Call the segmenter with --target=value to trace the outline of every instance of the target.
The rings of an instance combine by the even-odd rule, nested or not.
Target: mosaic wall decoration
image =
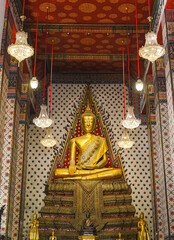
[[[151,142],[153,151],[152,161],[154,161],[154,175],[155,179],[153,180],[156,194],[154,197],[156,208],[156,212],[158,220],[157,231],[156,233],[159,237],[159,239],[163,239],[170,236],[170,228],[172,225],[172,220],[170,212],[172,211],[171,205],[173,205],[173,200],[170,196],[173,194],[172,191],[173,182],[172,177],[172,164],[171,159],[170,136],[169,132],[170,132],[169,116],[166,89],[165,72],[164,63],[164,59],[162,58],[156,61],[152,66],[153,76],[154,100],[154,108],[156,125],[151,125],[152,135],[152,139],[148,140]],[[149,110],[152,112],[152,109]]]
[[[160,207],[162,211],[162,218],[159,223],[161,224],[160,230],[165,234],[163,235],[168,236],[168,226],[167,219],[166,204],[165,185],[165,180],[163,166],[163,145],[162,147],[163,142],[161,134],[160,117],[160,110],[160,106],[157,106],[156,109],[156,130],[157,134],[156,139],[156,143],[158,147],[157,155],[156,168],[156,174],[155,178],[159,180],[157,180],[158,184],[157,186],[159,189],[159,195],[157,195],[157,198],[160,205]]]
[[[158,205],[156,201],[156,195],[159,194],[159,183],[157,189],[156,187],[157,185],[156,180],[154,177],[155,171],[155,167],[153,167],[158,165],[156,164],[157,158],[157,145],[155,141],[156,131],[156,125],[153,125],[148,122],[148,134],[149,144],[151,141],[151,133],[154,140],[152,146],[149,146],[150,164],[151,183],[152,192],[151,197],[152,195],[152,204],[153,222],[153,230],[154,236],[158,231],[158,225],[156,221],[159,221],[160,210],[158,214],[157,213],[157,209],[159,209],[157,205]]]
[[[1,180],[0,206],[5,206],[4,213],[3,213],[1,229],[1,234],[5,236],[6,232],[9,238],[12,234],[13,216],[13,211],[15,206],[14,201],[16,176],[16,172],[18,133],[19,120],[20,106],[19,102],[20,82],[21,78],[17,75],[17,64],[6,52],[6,44],[3,44],[2,47],[3,51],[2,52],[5,57],[2,63],[4,64],[3,69],[2,77],[0,111],[1,109],[1,147],[2,147],[1,151],[2,157],[1,156],[2,163]],[[6,29],[7,44],[10,44],[12,34],[13,24],[13,19],[10,11],[8,11],[8,21],[6,25],[7,29]],[[15,92],[17,88],[17,93]],[[2,40],[6,41],[6,39]],[[17,87],[17,83],[19,84]],[[3,58],[0,59],[3,60]]]
[[[8,54],[5,54],[4,56],[6,45],[6,38],[8,39],[7,43],[11,38],[12,32],[12,19],[11,12],[8,12],[8,7],[6,6],[4,22],[3,29],[2,42],[1,46],[0,59],[0,114],[1,118],[0,135],[0,169],[2,165],[3,143],[4,137],[4,133],[5,113],[5,109],[7,98],[8,81],[9,71],[9,58]],[[3,68],[3,63],[6,66],[4,67]],[[1,177],[1,172],[0,175]]]
[[[27,169],[27,165],[28,149],[28,125],[26,122],[25,129],[25,135],[24,137],[25,139],[23,147],[23,165],[21,171],[22,169],[22,182],[21,186],[20,203],[20,215],[16,216],[18,217],[18,220],[20,217],[20,222],[18,232],[18,236],[15,237],[19,237],[17,238],[22,239],[23,228],[24,218],[25,199],[26,185]],[[13,222],[14,220],[14,224],[16,224],[16,220],[14,217]],[[19,224],[19,220],[18,221]],[[20,142],[19,143],[20,145]],[[20,163],[21,165],[21,162]]]
[[[19,124],[18,134],[17,143],[18,143],[17,148],[17,154],[16,165],[15,184],[14,200],[13,211],[12,210],[13,214],[12,220],[13,218],[12,227],[12,239],[18,239],[19,221],[20,214],[21,192],[22,178],[23,176],[22,171],[23,167],[24,143],[24,139],[25,125],[23,124]]]
[[[13,103],[15,102],[14,99],[7,99],[5,116],[6,120],[5,118],[4,137],[3,152],[2,163],[1,178],[1,182],[0,189],[1,187],[0,196],[0,200],[1,206],[4,205],[5,205],[5,212],[2,217],[1,228],[1,234],[4,235],[6,230],[7,211],[8,201],[9,188],[10,174],[11,155],[12,143],[13,122],[14,108],[15,104]]]
[[[3,150],[4,134],[4,130],[5,118],[5,114],[7,98],[8,81],[8,79],[6,75],[7,74],[4,74],[3,87],[2,85],[1,99],[0,110],[1,116],[0,133],[0,167],[2,166],[2,162]],[[1,172],[0,175],[1,177]]]
[[[142,210],[145,214],[145,218],[149,225],[150,233],[152,237],[152,212],[151,191],[150,168],[147,131],[147,127],[145,125],[141,125],[138,129],[129,131],[130,137],[135,140],[135,145],[132,149],[124,151],[121,155],[122,161],[128,184],[131,184],[133,203],[136,209],[136,216],[139,216]],[[39,141],[44,137],[45,131],[30,124],[28,138],[28,159],[27,174],[26,193],[24,219],[23,239],[27,239],[29,232],[29,221],[31,221],[34,210],[38,213],[43,205],[44,193],[44,185],[47,181],[50,170],[54,160],[53,158],[54,154],[53,149],[48,149],[42,146]],[[59,141],[57,145],[59,154],[61,154],[63,147],[63,141],[66,137],[70,126],[74,119],[75,111],[83,97],[86,85],[82,84],[53,84],[52,105],[52,117],[54,121],[53,132],[54,137]],[[115,144],[121,137],[123,128],[121,127],[120,123],[123,118],[123,103],[122,84],[91,84],[92,95],[103,118],[107,119],[110,126],[109,136],[111,140],[115,156],[119,147]]]
[[[166,128],[165,127],[164,137],[167,142],[168,143],[164,145],[168,155],[165,161],[165,162],[166,186],[167,191],[166,193],[168,197],[168,216],[170,224],[170,228],[169,230],[171,235],[174,236],[174,216],[173,205],[174,185],[174,178],[172,174],[174,171],[174,120],[173,115],[174,117],[173,98],[173,88],[174,82],[173,67],[173,63],[174,59],[173,52],[174,45],[173,44],[173,39],[174,19],[173,21],[174,10],[172,9],[170,10],[165,10],[162,21],[163,44],[164,44],[166,52],[164,59],[165,73],[166,82],[167,104],[168,117],[167,121],[168,125],[168,133]],[[163,121],[166,121],[164,112],[165,114],[166,110],[163,106],[163,112],[162,112],[164,119]],[[171,152],[169,153],[169,148]]]
[[[16,99],[14,108],[15,106],[13,117],[13,126],[12,137],[11,152],[11,156],[10,160],[11,166],[9,174],[10,178],[9,190],[8,211],[8,220],[7,225],[8,233],[8,237],[11,237],[12,233],[13,214],[14,206],[15,186],[14,188],[16,181],[16,174],[17,164],[18,140],[18,134],[19,120],[20,106],[17,100]]]

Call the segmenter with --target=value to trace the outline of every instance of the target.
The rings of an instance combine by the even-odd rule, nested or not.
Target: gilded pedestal
[[[131,190],[127,183],[123,181],[114,180],[88,181],[79,181],[59,181],[49,184],[46,189],[45,206],[40,210],[41,215],[39,228],[40,240],[46,240],[53,230],[55,231],[55,235],[59,240],[74,239],[78,239],[80,230],[87,213],[89,212],[96,228],[99,239],[112,239],[117,237],[119,232],[121,232],[124,239],[136,239],[137,231],[137,225],[138,219],[134,217],[135,209],[133,205],[131,205],[132,198],[131,197]]]

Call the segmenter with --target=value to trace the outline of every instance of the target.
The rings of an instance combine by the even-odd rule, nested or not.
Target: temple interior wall
[[[136,209],[136,216],[139,216],[142,211],[145,215],[145,219],[148,223],[151,237],[152,237],[153,226],[152,219],[152,206],[151,195],[152,197],[151,187],[150,168],[148,142],[147,129],[147,125],[142,125],[134,130],[129,130],[130,137],[135,141],[135,145],[129,150],[124,150],[121,154],[122,161],[127,181],[131,185],[132,191],[132,202]],[[35,125],[31,124],[29,128],[28,143],[28,154],[27,177],[25,201],[24,224],[23,239],[27,239],[29,231],[29,223],[35,210],[37,214],[43,205],[44,193],[44,184],[46,183],[53,161],[53,150],[44,147],[40,144],[40,140],[45,136],[45,131],[36,127]],[[73,104],[79,105],[79,103],[83,97],[86,85],[84,84],[53,84],[52,101],[52,117],[54,121],[53,130],[54,137],[59,141],[57,145],[61,153],[61,140],[65,137],[67,124],[74,119]],[[114,142],[118,141],[121,137],[123,128],[120,123],[123,118],[123,92],[121,84],[91,84],[91,89],[93,93],[93,97],[97,103],[97,107],[102,106],[109,115],[110,126],[114,134]],[[112,148],[118,150],[118,146],[114,143]],[[126,107],[128,103],[128,99],[126,98]],[[126,96],[128,95],[127,87],[126,89]]]

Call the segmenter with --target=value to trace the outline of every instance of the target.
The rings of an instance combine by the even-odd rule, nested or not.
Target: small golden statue
[[[53,235],[49,237],[49,240],[57,240],[57,237],[53,234],[55,234],[53,230],[52,234]]]
[[[144,213],[141,213],[140,216],[140,221],[138,223],[138,240],[150,240],[149,234],[148,231],[148,225],[146,221],[144,219]]]
[[[39,220],[38,222],[36,213],[34,213],[33,218],[34,218],[33,221],[31,221],[29,225],[30,225],[30,227],[29,240],[39,240],[39,229],[38,231],[39,224]]]
[[[81,116],[81,126],[85,133],[83,136],[78,137],[71,139],[70,144],[70,164],[69,169],[55,169],[55,178],[62,178],[65,180],[86,180],[86,179],[90,180],[105,179],[120,178],[122,175],[122,170],[113,168],[104,168],[108,162],[107,155],[108,147],[105,138],[92,134],[96,126],[96,116],[92,112],[89,105],[89,101],[88,100],[86,110]],[[77,165],[75,164],[76,154],[77,148],[79,152]]]
[[[125,239],[121,238],[121,233],[119,232],[118,236],[119,238],[115,240],[123,240]]]

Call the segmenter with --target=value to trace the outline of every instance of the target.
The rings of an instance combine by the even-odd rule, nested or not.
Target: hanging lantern
[[[50,93],[49,110],[49,118],[46,110],[47,109],[46,105],[42,104],[41,107],[41,111],[39,117],[34,119],[33,122],[34,122],[36,126],[43,128],[48,128],[53,122],[53,120],[51,118],[51,104],[52,88],[52,78],[53,62],[53,44],[52,42],[52,47],[51,62],[51,66],[50,87]]]
[[[35,47],[35,51],[34,66],[33,76],[32,79],[30,81],[30,85],[32,89],[37,89],[39,81],[38,83],[38,80],[35,75],[36,73],[36,68],[37,52],[37,48],[38,32],[38,26],[39,10],[39,0],[37,2],[37,19],[36,28],[36,32]]]
[[[157,42],[157,36],[152,30],[145,35],[146,42],[145,40],[145,46],[141,47],[139,51],[139,53],[140,57],[141,57],[148,60],[152,62],[156,61],[157,59],[161,57],[165,54],[165,50],[163,46],[159,45]]]
[[[142,91],[144,86],[144,85],[141,79],[139,78],[138,78],[135,84],[136,90],[138,91]]]
[[[30,85],[32,89],[37,89],[38,85],[38,79],[36,77],[32,77],[32,79],[30,81]]]
[[[16,33],[16,39],[15,44],[13,44],[9,45],[7,51],[12,57],[16,58],[19,62],[19,63],[25,59],[29,58],[29,57],[33,56],[34,52],[34,48],[32,47],[27,43],[28,33],[24,32],[22,26],[22,29]],[[23,16],[20,17],[23,23],[24,20],[26,18]]]
[[[123,132],[121,140],[117,142],[118,146],[121,148],[127,149],[132,147],[135,143],[134,141],[130,140],[127,130],[128,129],[124,129]]]
[[[136,119],[135,115],[134,114],[133,107],[131,106],[128,107],[128,112],[125,119],[121,122],[124,127],[128,129],[132,129],[136,128],[140,125],[141,121],[140,119]]]
[[[135,0],[135,6],[136,20],[136,33],[137,47],[137,58],[138,72],[138,79],[136,83],[137,84],[138,84],[140,85],[137,85],[136,89],[139,91],[141,91],[143,88],[143,84],[142,82],[140,78],[139,80],[140,72],[140,67],[139,54],[139,50],[138,35],[138,22],[137,7],[137,0]],[[140,88],[137,89],[137,87],[138,87]],[[141,86],[140,83],[141,83],[142,83]]]
[[[127,49],[128,63],[128,75],[129,89],[129,103],[131,103],[131,88],[130,73],[130,56],[128,55],[130,55],[129,51],[130,53],[129,48],[129,35],[128,20],[128,8],[126,8],[127,14],[126,15],[127,29]]]
[[[40,141],[41,144],[46,147],[50,147],[48,148],[52,147],[58,143],[59,142],[55,139],[54,138],[52,134],[52,129],[51,128],[47,128],[46,131],[46,136],[42,139]]]
[[[154,33],[151,29],[151,27],[152,17],[148,17],[150,27],[150,31],[147,33],[146,33],[145,37],[146,41],[145,42],[145,46],[141,47],[139,51],[139,53],[140,57],[141,57],[148,60],[152,62],[156,61],[158,58],[162,57],[165,53],[165,48],[163,46],[159,45],[157,41],[157,37],[156,33]]]
[[[41,110],[38,118],[34,118],[33,121],[33,122],[37,127],[44,128],[48,128],[53,122],[54,121],[50,118],[49,118],[46,109],[47,111],[47,106],[43,104],[41,106]]]
[[[123,70],[123,92],[124,106],[123,105],[124,109],[124,119],[126,115],[125,101],[126,103],[125,90],[125,71],[124,67],[125,69],[124,64],[124,49],[123,40],[122,43],[122,56]]]
[[[148,60],[152,62],[156,61],[157,59],[161,57],[165,54],[165,50],[163,46],[159,45],[157,41],[157,36],[151,29],[151,25],[152,17],[148,17],[149,22],[150,26],[150,30],[145,36],[145,46],[144,46],[140,48],[139,53],[140,57],[141,57]]]

